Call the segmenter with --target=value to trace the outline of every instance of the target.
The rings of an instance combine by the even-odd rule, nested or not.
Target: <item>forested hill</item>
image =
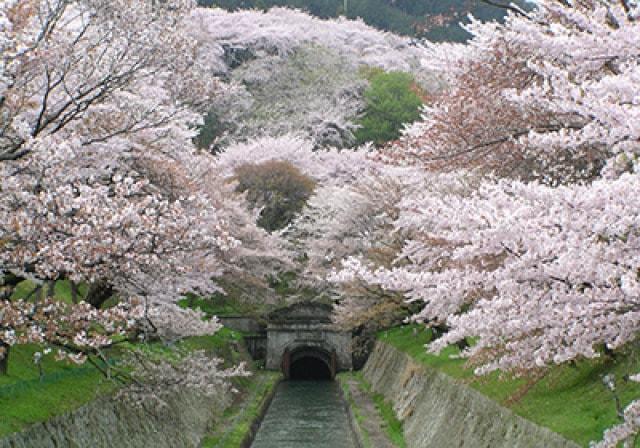
[[[230,10],[255,8],[267,9],[273,6],[286,6],[302,9],[322,18],[336,17],[344,14],[344,6],[347,5],[347,17],[352,18],[361,17],[368,25],[400,34],[427,38],[433,41],[465,41],[470,35],[460,26],[461,22],[468,22],[468,15],[472,14],[476,17],[485,21],[503,19],[506,10],[475,0],[281,0],[198,0],[201,6],[216,6]],[[524,1],[518,0],[514,3],[525,5]]]

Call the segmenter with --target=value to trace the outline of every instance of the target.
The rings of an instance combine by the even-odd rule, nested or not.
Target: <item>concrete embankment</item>
[[[371,384],[373,391],[380,393],[392,403],[397,416],[403,423],[405,439],[409,448],[548,448],[577,448],[578,445],[549,430],[522,418],[476,391],[431,368],[416,363],[408,355],[385,343],[378,341],[363,371],[365,379]]]

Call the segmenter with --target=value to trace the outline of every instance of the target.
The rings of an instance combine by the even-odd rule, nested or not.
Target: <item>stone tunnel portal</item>
[[[280,369],[286,379],[324,379],[333,380],[338,372],[352,369],[351,340],[351,333],[336,327],[332,324],[331,317],[332,309],[331,305],[304,302],[292,305],[275,311],[270,314],[267,329],[267,346],[266,367],[273,370]]]

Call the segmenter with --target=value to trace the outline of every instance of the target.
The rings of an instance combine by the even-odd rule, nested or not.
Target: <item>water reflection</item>
[[[285,381],[280,384],[254,441],[251,448],[356,448],[343,401],[338,383],[330,381]]]

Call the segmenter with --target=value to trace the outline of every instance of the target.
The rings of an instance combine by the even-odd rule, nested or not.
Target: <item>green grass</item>
[[[35,283],[28,280],[26,280],[19,283],[16,287],[10,300],[16,300],[25,299],[36,287]]]
[[[225,410],[220,421],[216,426],[217,430],[206,437],[200,445],[204,448],[238,448],[248,436],[254,421],[259,418],[267,399],[282,377],[279,373],[262,371],[257,373],[250,377],[234,380],[235,385],[240,391],[242,398]]]
[[[14,346],[10,353],[8,374],[0,377],[0,437],[20,430],[29,425],[47,420],[54,416],[70,411],[102,395],[115,390],[115,384],[107,381],[97,370],[89,366],[77,366],[54,361],[51,354],[42,360],[44,375],[40,382],[38,368],[33,362],[33,354],[40,349],[36,345]]]
[[[199,309],[209,316],[231,316],[252,314],[257,311],[254,306],[247,304],[243,304],[231,297],[220,294],[216,294],[211,297],[205,298],[191,295],[179,301],[178,305],[184,308],[188,308]]]
[[[402,422],[397,418],[392,406],[381,394],[373,392],[370,385],[365,379],[361,372],[345,372],[338,375],[339,381],[341,382],[345,396],[354,412],[354,414],[357,409],[356,420],[360,426],[363,417],[359,415],[359,411],[351,396],[346,380],[351,377],[356,380],[359,387],[371,397],[377,409],[385,424],[384,428],[387,435],[395,447],[406,448],[406,443],[404,437]]]
[[[640,384],[621,380],[626,375],[640,371],[640,351],[636,348],[629,348],[614,361],[605,359],[583,360],[572,365],[568,364],[551,367],[538,382],[522,378],[515,378],[495,373],[482,377],[475,376],[464,360],[450,357],[459,353],[457,347],[449,347],[437,355],[427,353],[424,345],[431,340],[431,332],[421,327],[408,325],[381,332],[377,337],[382,341],[390,344],[409,355],[418,362],[436,369],[467,384],[492,399],[510,408],[516,413],[525,418],[548,428],[586,447],[590,441],[601,439],[604,430],[618,422],[614,401],[611,392],[604,387],[601,379],[604,374],[613,373],[618,380],[617,391],[624,407],[640,394]]]
[[[394,445],[401,448],[406,448],[406,444],[404,438],[402,423],[398,420],[390,403],[386,400],[382,394],[375,393],[372,397],[380,414],[386,423],[385,431]]]
[[[24,280],[17,285],[10,300],[17,300],[29,297],[29,300],[35,300],[37,295],[31,293],[37,288],[36,284],[28,280]],[[55,298],[66,303],[72,303],[71,283],[67,280],[60,280],[55,282],[54,295]],[[80,284],[78,287],[78,295],[80,299],[86,294],[87,288],[85,284]]]
[[[32,424],[45,421],[53,417],[76,409],[100,396],[114,392],[119,386],[114,382],[106,380],[100,372],[88,364],[79,366],[65,362],[55,362],[53,352],[42,359],[43,377],[41,381],[38,368],[33,361],[34,353],[42,349],[36,345],[19,345],[11,348],[9,360],[8,374],[0,377],[0,437],[19,431]],[[189,351],[198,349],[213,352],[224,358],[227,365],[236,364],[241,361],[246,361],[245,354],[236,349],[242,338],[240,333],[224,328],[214,335],[190,338],[178,343],[178,347],[183,348]],[[137,346],[146,350],[171,356],[171,350],[159,343]],[[127,344],[123,344],[117,351],[123,350]]]
[[[349,378],[357,374],[344,372],[338,374],[337,378],[341,385],[344,396],[351,410],[362,435],[363,441],[362,439],[363,448],[371,448],[371,444],[368,432],[363,426],[364,418],[361,411],[355,402],[351,393],[347,380]]]

